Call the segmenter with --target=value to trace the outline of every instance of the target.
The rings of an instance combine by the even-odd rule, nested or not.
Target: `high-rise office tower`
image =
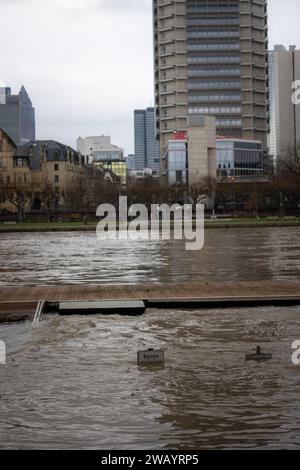
[[[160,171],[160,150],[159,143],[156,139],[155,120],[155,112],[154,108],[148,108],[144,110],[134,110],[134,117],[135,141],[135,170],[143,170],[146,168],[150,168],[153,172],[154,175],[159,175]]]
[[[250,139],[261,141],[266,149],[268,128],[268,105],[267,30],[267,0],[175,0],[171,1],[153,0],[155,82],[157,133],[160,139],[160,153],[163,160],[167,142],[174,131],[185,131],[187,127],[187,118],[189,114],[211,115],[216,117],[217,134],[221,136]]]
[[[0,88],[0,129],[1,127],[18,146],[29,142],[35,140],[35,110],[32,105],[32,103],[24,86],[23,85],[18,95],[12,95],[10,88],[5,87]]]
[[[300,144],[300,105],[296,105],[292,99],[293,87],[293,83],[300,79],[300,50],[296,50],[296,46],[290,46],[288,51],[283,45],[276,45],[274,51],[269,51],[269,79],[270,101],[270,139],[269,146],[270,154],[274,156],[275,164],[280,156],[284,157],[290,150],[299,148]]]

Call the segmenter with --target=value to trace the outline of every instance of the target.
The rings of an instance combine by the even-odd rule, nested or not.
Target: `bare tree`
[[[35,195],[34,188],[33,184],[23,184],[25,185],[6,183],[2,183],[0,189],[0,195],[2,202],[7,202],[11,203],[16,209],[17,213],[17,219],[19,224],[23,223],[25,216],[25,209],[26,205],[32,201]]]
[[[278,162],[278,174],[287,174],[291,175],[300,176],[300,142],[298,142],[297,145],[292,146],[292,145],[287,146],[283,150]]]
[[[197,204],[201,200],[209,199],[214,204],[215,197],[217,188],[217,180],[211,176],[207,176],[202,178],[199,182],[190,187],[189,192],[190,197],[193,203],[193,204]]]
[[[92,184],[88,184],[87,179],[82,177],[78,175],[72,179],[72,183],[67,187],[65,195],[65,203],[67,208],[72,210],[81,211],[87,208],[90,197],[93,190]]]
[[[46,209],[48,213],[49,221],[51,221],[51,214],[50,216],[51,211],[56,209],[59,205],[61,194],[56,190],[49,184],[47,184],[41,189],[40,193],[36,196],[40,201],[41,205],[42,205],[47,208]]]

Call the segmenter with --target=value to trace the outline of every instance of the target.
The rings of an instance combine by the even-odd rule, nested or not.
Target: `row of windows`
[[[217,149],[217,158],[219,162],[237,162],[238,164],[247,162],[247,165],[260,164],[261,164],[262,160],[262,152],[252,151],[239,150],[234,152],[231,148],[231,150],[223,150]]]
[[[259,169],[263,170],[263,162],[261,161],[257,162],[236,162],[235,164],[235,168],[244,169]]]
[[[256,169],[263,170],[261,162],[255,162],[257,163],[251,162],[239,162],[241,163],[235,162],[227,162],[223,163],[219,163],[218,166],[219,169],[229,169],[233,168],[244,169]]]
[[[199,69],[193,70],[188,70],[187,74],[189,77],[208,76],[217,76],[221,75],[228,76],[239,76],[241,72],[240,73],[240,68],[231,68],[227,69],[213,69],[203,70]]]
[[[198,63],[208,63],[206,64],[213,63],[240,63],[240,56],[215,56],[207,57],[203,56],[205,57],[188,57],[187,61],[189,64]]]
[[[71,165],[67,165],[66,167],[67,171],[71,171],[76,172],[78,173],[80,170],[81,169],[77,166]],[[59,170],[54,170],[57,171]]]
[[[229,44],[223,43],[225,44],[190,44],[187,46],[187,50],[190,51],[199,51],[224,50],[239,50],[240,48],[240,44],[238,43],[227,43]]]
[[[188,89],[190,90],[194,90],[199,89],[199,90],[204,89],[218,89],[235,88],[239,88],[242,86],[241,85],[240,81],[230,81],[226,82],[220,81],[200,82],[193,82],[189,81],[188,85]]]
[[[110,170],[116,175],[120,178],[122,184],[126,184],[126,177],[127,169],[126,162],[117,162],[111,161],[113,162],[100,161],[102,162],[95,162],[95,166],[105,170],[105,169]]]
[[[169,151],[168,154],[168,162],[179,163],[183,164],[181,165],[186,165],[186,160],[187,152],[185,151]]]
[[[249,169],[245,170],[231,169],[233,170],[223,169],[218,169],[218,173],[217,171],[218,176],[228,176],[232,177],[251,176],[262,176],[262,174],[263,170],[259,169],[260,170],[251,170]]]
[[[232,152],[233,150],[234,143],[233,140],[223,141],[217,140],[216,147],[217,145],[217,149],[224,150],[230,149]]]
[[[240,119],[217,119],[216,121],[216,125],[219,127],[241,127],[242,125],[242,120]]]
[[[229,107],[199,107],[189,108],[189,112],[195,114],[240,114],[242,110],[240,106],[235,106]]]
[[[93,156],[96,161],[99,160],[105,160],[109,161],[120,160],[122,157],[122,152],[114,152],[104,153],[96,151],[94,151],[93,154]]]
[[[211,30],[213,31],[188,31],[187,33],[187,37],[189,38],[193,38],[214,37],[223,38],[228,37],[234,37],[238,38],[240,37],[240,33],[237,29],[237,31],[215,31]]]
[[[237,25],[240,23],[240,19],[231,17],[225,18],[220,18],[216,17],[216,18],[204,18],[187,19],[187,25],[191,26],[198,25],[213,25],[217,24],[224,25],[228,25],[232,24]]]
[[[19,157],[14,160],[14,166],[17,167],[27,167],[29,166],[27,157],[26,158]],[[75,166],[71,165],[67,165],[67,169],[70,170],[77,170],[79,169]],[[59,164],[54,164],[54,171],[59,171]]]
[[[240,119],[216,119],[216,126],[219,127],[229,127],[227,128],[236,127],[241,127],[242,125],[242,120]],[[189,113],[194,114],[199,114],[198,108],[190,108],[189,111]],[[192,111],[192,109],[196,109],[198,111]]]
[[[14,159],[14,166],[17,167],[26,167],[30,166],[28,164],[28,159],[26,158],[19,157]]]
[[[174,152],[185,152],[187,147],[186,143],[185,142],[173,141],[168,143],[168,150]]]
[[[201,5],[192,6],[188,6],[187,10],[187,14],[191,14],[193,15],[196,13],[202,14],[206,12],[211,13],[211,12],[218,13],[236,13],[240,12],[238,6],[226,7],[222,7],[218,5],[205,5],[201,6]]]
[[[54,161],[68,161],[75,164],[79,165],[80,163],[78,155],[72,152],[68,152],[56,150],[56,151],[53,152],[46,151],[47,160],[50,160],[51,155],[52,156]]]
[[[240,101],[241,99],[241,95],[239,94],[214,94],[210,95],[190,95],[189,98],[189,102],[207,102],[212,101],[210,102],[229,101]]]
[[[229,149],[233,151],[233,149],[240,149],[244,151],[246,150],[250,150],[254,151],[258,150],[262,151],[262,145],[261,143],[242,141],[241,142],[233,140],[222,141],[218,140],[217,143],[217,149],[223,150],[227,150]],[[253,152],[256,153],[258,152]]]
[[[262,160],[262,152],[258,151],[244,150],[237,150],[239,151],[235,151],[235,159],[238,163],[239,162],[245,161],[245,159],[249,162],[261,162]]]
[[[0,175],[0,184],[3,184],[5,181],[6,183],[7,184],[13,184],[11,183],[22,185],[22,184],[26,184],[31,180],[29,179],[27,174],[22,175],[18,175],[14,174],[13,181],[12,181],[10,176],[8,174],[5,178],[3,175]]]
[[[245,142],[235,142],[234,145],[235,148],[244,149],[261,149],[262,147],[263,146],[259,143]]]
[[[233,11],[239,11],[239,8],[237,2],[228,3],[226,2],[222,3],[218,3],[216,2],[211,4],[207,3],[201,3],[196,0],[195,2],[191,2],[187,7],[187,11],[189,12],[193,12],[197,10],[203,10],[207,11],[211,10],[224,11],[226,12],[230,10]]]

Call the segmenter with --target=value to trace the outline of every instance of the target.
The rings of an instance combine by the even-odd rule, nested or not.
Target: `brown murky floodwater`
[[[45,449],[177,449],[236,448],[300,448],[300,367],[292,364],[292,343],[300,338],[300,307],[269,308],[189,311],[164,311],[150,310],[141,318],[128,318],[116,316],[68,317],[47,316],[35,330],[28,324],[0,325],[0,339],[6,342],[8,355],[7,366],[0,365],[0,448]],[[206,234],[205,250],[198,252],[187,252],[181,242],[161,242],[99,243],[93,234],[68,233],[48,234],[0,234],[0,284],[121,283],[204,281],[238,281],[266,279],[300,280],[300,245],[299,228],[261,229],[208,230]],[[136,351],[147,347],[162,348],[167,352],[165,369],[139,369],[136,364]],[[273,360],[265,363],[248,363],[244,357],[258,345],[273,353]]]
[[[8,355],[7,366],[0,366],[0,448],[25,449],[161,449],[260,448],[300,448],[300,366],[292,365],[292,342],[300,338],[300,308],[268,308],[254,309],[209,310],[197,311],[164,311],[150,310],[141,318],[128,318],[115,316],[75,317],[64,318],[48,315],[35,330],[28,324],[8,326],[0,325],[0,337],[7,342]],[[136,351],[148,347],[159,347],[166,351],[165,369],[139,369],[136,364]],[[262,363],[245,362],[245,355],[253,350],[260,343],[265,351],[273,351],[273,360]]]
[[[214,229],[205,231],[205,248],[201,251],[186,251],[184,242],[179,241],[159,242],[147,242],[135,241],[125,242],[101,241],[97,239],[94,233],[82,233],[0,234],[0,285],[76,283],[111,283],[176,282],[238,281],[266,279],[287,280],[300,280],[300,228],[276,228]]]

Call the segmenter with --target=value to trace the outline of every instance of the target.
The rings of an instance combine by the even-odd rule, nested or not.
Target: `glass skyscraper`
[[[35,140],[35,110],[32,105],[32,103],[24,86],[23,85],[18,95],[11,95],[11,88],[0,88],[0,128],[2,128],[17,145],[22,145],[31,141]]]
[[[135,110],[134,115],[135,141],[135,170],[141,171],[147,168],[151,169],[154,175],[158,176],[160,172],[160,151],[159,142],[156,138],[155,121],[155,112],[154,108],[148,108],[144,110]]]

